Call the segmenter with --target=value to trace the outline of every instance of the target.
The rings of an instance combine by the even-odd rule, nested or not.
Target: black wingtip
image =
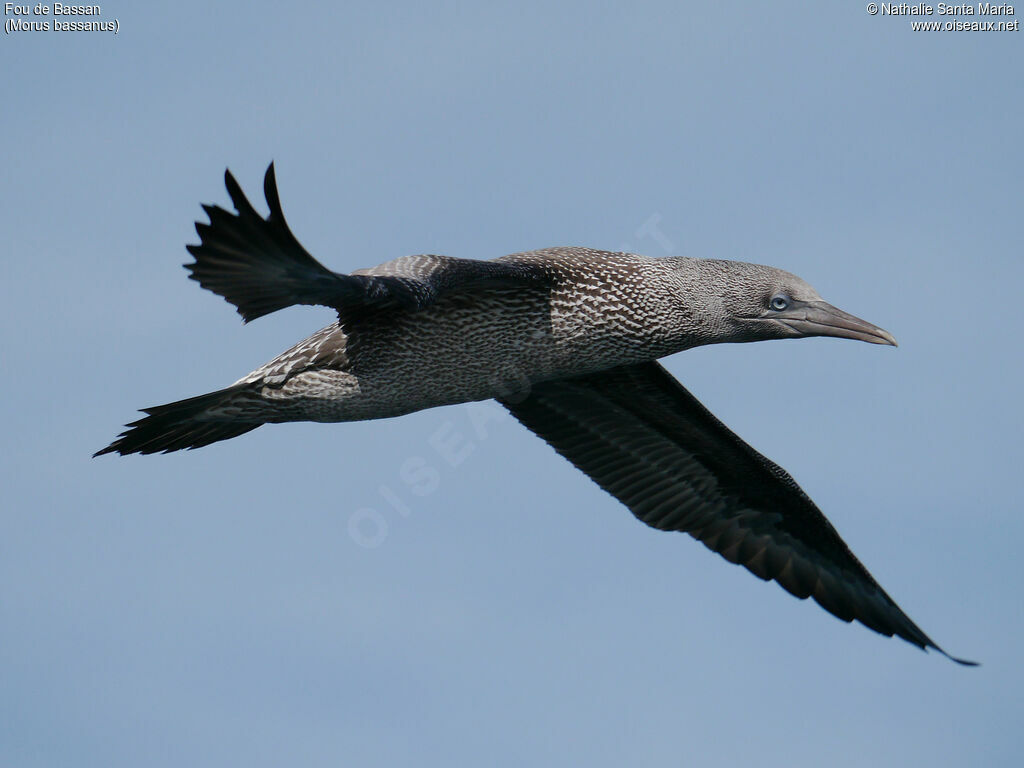
[[[224,174],[224,180],[225,186],[229,193],[229,196],[234,200],[236,196],[242,194],[240,186],[236,179],[231,172],[229,168],[226,168]]]
[[[225,171],[225,186],[228,192],[230,198],[237,212],[241,215],[251,215],[259,218],[259,215],[242,190],[240,185],[228,168]],[[209,216],[208,206],[203,205],[203,207]]]
[[[270,215],[265,218],[255,210],[229,168],[224,171],[224,184],[237,212],[233,213],[215,205],[202,205],[210,223],[196,221],[195,227],[201,243],[185,246],[196,262],[183,264],[192,279],[234,305],[245,323],[298,303],[315,304],[333,300],[323,298],[325,284],[329,286],[338,278],[308,254],[288,228],[277,192],[273,161],[267,168],[264,183]]]
[[[943,654],[952,661],[960,665],[968,667],[979,667],[980,663],[978,662],[955,657],[953,657],[947,654]]]
[[[968,667],[976,667],[980,666],[980,662],[973,661],[952,656],[936,645],[931,645],[930,648],[936,651],[948,659],[960,665]]]
[[[271,161],[265,173],[264,182],[264,193],[270,212],[270,219],[284,222],[283,212],[276,183],[276,176],[274,162]]]

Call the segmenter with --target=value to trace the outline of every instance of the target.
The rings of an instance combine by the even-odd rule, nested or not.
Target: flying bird
[[[651,527],[687,533],[728,560],[804,599],[810,597],[835,616],[946,655],[886,594],[792,477],[725,427],[659,364],[656,359],[703,344],[825,336],[896,346],[889,332],[827,304],[805,280],[777,268],[738,262],[680,257],[655,258],[576,247],[549,248],[482,261],[431,255],[408,256],[347,274],[331,272],[311,256],[293,235],[283,215],[272,163],[265,174],[266,219],[253,208],[229,170],[224,181],[236,212],[205,205],[209,223],[196,222],[200,244],[186,246],[195,261],[185,265],[192,279],[232,303],[246,322],[293,305],[323,305],[337,311],[337,320],[223,390],[152,408],[98,454],[147,454],[197,448],[244,434],[264,424],[297,421],[337,422],[391,417],[431,407],[495,398],[525,425]]]

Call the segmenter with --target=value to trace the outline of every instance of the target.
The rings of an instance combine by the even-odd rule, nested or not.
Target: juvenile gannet
[[[271,163],[263,183],[270,214],[265,219],[254,210],[229,171],[224,176],[236,213],[204,205],[211,223],[196,223],[200,244],[187,246],[196,262],[185,265],[194,280],[233,304],[246,322],[295,304],[323,305],[335,309],[339,319],[223,390],[152,408],[98,455],[165,452],[196,448],[240,435],[267,423],[298,421],[335,422],[389,417],[441,405],[495,398],[525,425],[653,528],[688,533],[712,550],[800,598],[811,597],[834,616],[948,655],[908,618],[865,569],[816,506],[787,473],[730,432],[655,360],[703,344],[830,336],[896,346],[890,333],[825,303],[809,283],[781,269],[737,262],[679,257],[655,258],[574,247],[551,248],[480,261],[429,255],[408,256],[346,275],[327,270],[300,245],[284,220]]]

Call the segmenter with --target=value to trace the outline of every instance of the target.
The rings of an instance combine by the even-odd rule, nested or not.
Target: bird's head
[[[889,332],[826,303],[809,284],[797,276],[776,268],[739,262],[699,260],[704,285],[714,285],[713,297],[719,309],[721,341],[740,342],[818,336],[830,336],[896,346],[896,340]]]

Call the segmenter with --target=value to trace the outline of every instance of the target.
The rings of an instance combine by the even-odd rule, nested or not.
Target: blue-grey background
[[[0,540],[0,762],[3,766],[440,765],[1011,765],[1020,757],[1022,704],[1021,331],[1022,33],[911,33],[908,19],[867,15],[863,4],[524,3],[347,3],[297,8],[278,3],[103,3],[103,20],[120,19],[120,33],[21,33],[0,39],[3,407]],[[273,426],[193,453],[90,460],[142,408],[224,386],[332,319],[328,309],[293,309],[243,327],[230,305],[190,283],[181,267],[201,202],[227,203],[221,174],[228,165],[262,208],[262,170],[275,159],[284,208],[299,239],[330,267],[345,271],[420,251],[479,258],[560,244],[765,262],[803,275],[830,301],[894,332],[899,349],[823,339],[699,349],[668,359],[667,367],[731,427],[794,474],[888,591],[948,651],[984,662],[974,671],[838,620],[725,562],[685,536],[651,531],[495,406],[453,407],[375,423]],[[410,459],[434,468],[436,490],[416,496],[401,474]],[[462,462],[452,467],[435,445],[456,441]]]

